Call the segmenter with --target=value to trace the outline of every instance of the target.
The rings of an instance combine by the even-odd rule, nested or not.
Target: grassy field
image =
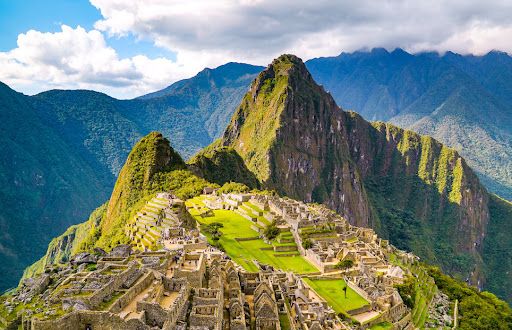
[[[263,240],[258,238],[258,233],[251,228],[252,222],[246,219],[233,211],[227,210],[213,210],[213,216],[204,217],[200,216],[203,210],[199,211],[191,208],[190,212],[200,224],[209,224],[215,222],[222,223],[224,227],[220,229],[222,235],[219,241],[229,256],[236,262],[249,271],[258,271],[257,267],[253,262],[253,260],[287,271],[292,271],[296,273],[313,273],[318,271],[315,267],[299,255],[282,257],[276,257],[274,250],[263,250],[270,248],[272,249],[272,245],[266,244]],[[187,201],[188,206],[194,203],[201,205],[200,200],[197,198]],[[247,241],[238,241],[234,238],[251,238],[252,236],[258,239]]]
[[[391,323],[387,322],[383,322],[378,324],[371,326],[370,329],[371,330],[389,330],[393,329],[393,325]]]
[[[337,313],[345,312],[359,308],[369,304],[370,303],[349,287],[347,289],[347,298],[345,298],[343,288],[346,284],[344,280],[340,279],[320,279],[322,280],[314,279],[304,278],[307,283],[323,298],[330,304]]]

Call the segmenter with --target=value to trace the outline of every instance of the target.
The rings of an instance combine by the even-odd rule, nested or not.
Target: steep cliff
[[[372,227],[399,247],[414,251],[426,261],[438,264],[451,273],[463,278],[470,278],[474,284],[481,283],[485,278],[482,262],[482,244],[489,219],[488,195],[476,176],[457,152],[426,136],[383,123],[369,123],[353,112],[345,112],[337,106],[330,94],[315,82],[300,59],[292,55],[283,55],[271,63],[255,80],[236,111],[219,144],[232,148],[240,154],[249,170],[253,172],[265,188],[272,189],[296,199],[323,203],[341,213],[355,225]]]

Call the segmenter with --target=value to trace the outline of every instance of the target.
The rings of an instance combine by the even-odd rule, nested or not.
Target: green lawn
[[[383,322],[372,326],[371,328],[370,326],[370,330],[389,330],[393,329],[393,325],[391,323],[387,322]]]
[[[288,314],[280,314],[279,317],[280,322],[281,330],[291,330],[290,320],[289,319]]]
[[[330,306],[338,313],[345,312],[359,308],[369,304],[370,303],[349,287],[347,289],[347,298],[345,298],[343,288],[346,285],[344,279],[315,279],[303,278],[310,286],[314,290],[323,298],[327,301]]]
[[[249,271],[257,272],[258,269],[253,260],[287,271],[292,271],[298,273],[311,273],[318,272],[318,269],[307,261],[302,256],[276,257],[274,250],[262,250],[262,248],[272,248],[272,245],[267,244],[261,239],[256,239],[248,241],[236,241],[235,238],[243,238],[258,237],[259,234],[250,227],[253,223],[233,211],[227,210],[213,210],[214,216],[208,217],[201,217],[196,210],[190,208],[190,212],[200,224],[209,224],[213,222],[217,222],[222,223],[224,227],[220,229],[222,235],[219,241],[229,256],[236,262]],[[196,201],[196,199],[186,201],[190,205]]]

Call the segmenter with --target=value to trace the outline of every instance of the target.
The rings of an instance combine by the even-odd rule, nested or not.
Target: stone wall
[[[167,314],[167,319],[163,327],[164,330],[174,330],[177,322],[184,308],[187,304],[189,299],[190,293],[190,287],[188,283],[179,284],[181,283],[175,283],[176,286],[181,285],[178,295],[176,298]]]
[[[184,245],[183,248],[186,252],[189,251],[204,249],[208,248],[207,247],[207,243],[205,242],[199,242],[197,243],[189,243]]]
[[[118,316],[112,313],[104,311],[77,311],[55,320],[51,320],[43,321],[35,319],[32,322],[31,330],[85,330],[88,326],[95,330],[148,330],[151,328],[135,318],[126,322]]]
[[[189,281],[190,286],[198,288],[202,287],[202,284],[205,277],[206,267],[206,259],[204,255],[200,255],[197,261],[197,269],[195,270],[176,269],[174,276],[176,278],[185,278]],[[189,258],[193,256],[188,256]],[[185,260],[188,257],[186,256]]]
[[[145,313],[146,324],[153,326],[157,326],[161,329],[167,320],[169,315],[168,311],[164,310],[159,304],[151,302],[139,301],[137,304],[137,311],[139,312],[144,311]]]
[[[137,283],[133,286],[110,307],[109,310],[114,313],[118,313],[124,308],[139,294],[146,288],[149,286],[154,279],[154,276],[152,272],[148,272],[150,273],[145,274],[143,278]]]
[[[129,268],[122,272],[122,273],[112,277],[112,279],[100,289],[99,289],[90,296],[85,299],[86,303],[92,308],[94,308],[104,301],[104,299],[112,295],[116,290],[120,288],[123,283],[138,269],[135,263],[132,263]]]

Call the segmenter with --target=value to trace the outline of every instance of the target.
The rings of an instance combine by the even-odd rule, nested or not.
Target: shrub
[[[266,227],[264,231],[264,235],[268,240],[272,240],[276,238],[279,234],[279,229],[274,221]]]

